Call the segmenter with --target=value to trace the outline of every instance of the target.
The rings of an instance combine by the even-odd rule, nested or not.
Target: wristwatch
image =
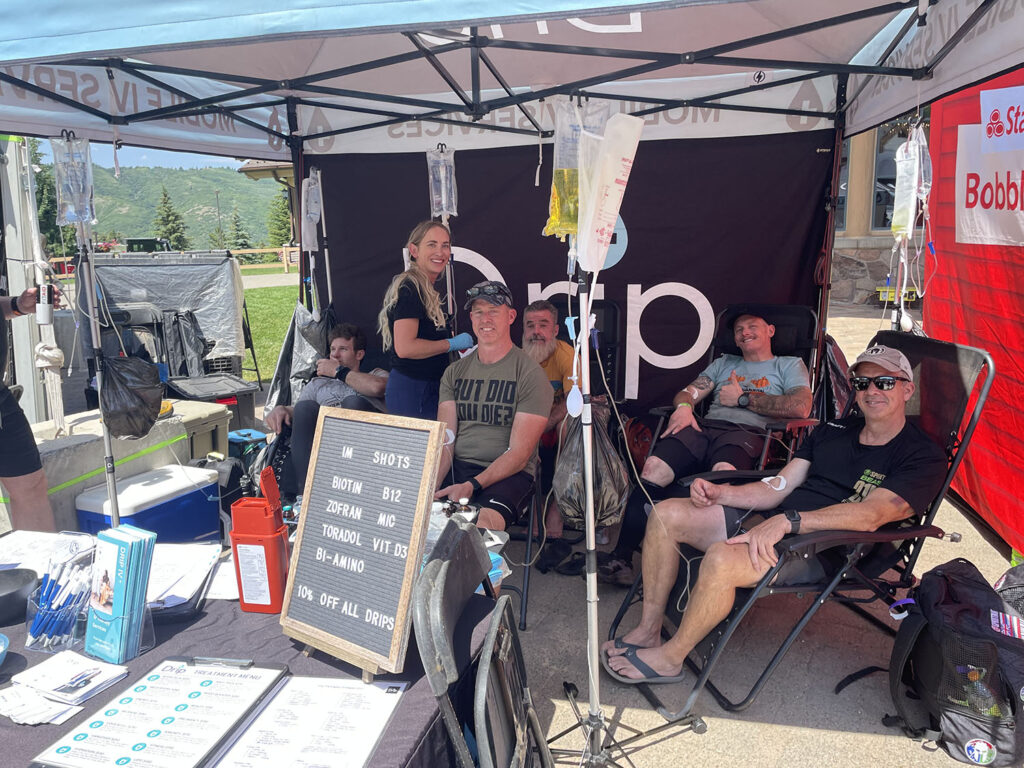
[[[737,402],[738,407],[745,408],[749,407],[750,400],[750,396],[748,393],[744,393],[738,397]]]
[[[783,513],[791,525],[791,534],[797,534],[799,531],[801,523],[801,517],[799,512],[795,510],[787,510]]]
[[[480,482],[475,477],[471,477],[468,481],[471,485],[473,487],[474,493],[478,493],[482,490],[482,486]]]

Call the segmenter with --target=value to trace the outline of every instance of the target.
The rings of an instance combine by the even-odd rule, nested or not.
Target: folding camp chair
[[[415,636],[427,680],[438,702],[442,717],[460,768],[473,768],[474,764],[450,692],[460,678],[460,665],[455,653],[453,639],[458,621],[478,587],[483,584],[486,593],[493,599],[489,578],[490,560],[479,531],[473,524],[449,519],[414,586],[412,606]]]
[[[502,588],[517,594],[520,598],[520,610],[519,629],[525,631],[528,606],[530,580],[534,546],[540,546],[541,540],[539,533],[534,533],[543,511],[539,508],[542,502],[539,493],[539,481],[535,475],[533,485],[525,498],[521,501],[518,518],[521,522],[525,517],[525,529],[522,534],[510,533],[510,539],[525,541],[523,577],[521,586],[503,583]]]
[[[699,644],[686,664],[699,677],[680,711],[670,712],[647,683],[637,686],[655,709],[670,723],[688,723],[699,732],[704,724],[691,710],[699,694],[705,687],[727,711],[742,711],[752,703],[806,624],[827,600],[838,601],[891,635],[895,631],[859,606],[879,599],[891,606],[897,592],[914,585],[913,571],[925,539],[946,535],[932,523],[977,424],[995,374],[992,358],[983,350],[900,332],[879,332],[871,342],[900,349],[912,364],[917,388],[906,409],[907,416],[945,450],[949,466],[939,493],[922,514],[871,532],[825,531],[787,537],[775,546],[780,559],[751,590],[740,590],[732,613]],[[710,674],[740,622],[759,597],[781,593],[810,593],[816,596],[742,699],[734,702],[710,682]],[[701,552],[682,546],[685,560],[668,603],[665,622],[674,629],[680,620],[697,573]],[[791,559],[818,556],[828,575],[819,583],[778,586],[771,584],[777,573]],[[623,616],[642,591],[641,578],[636,579],[613,622],[608,636],[613,639]],[[760,477],[767,473],[710,473],[719,479]]]
[[[790,305],[745,303],[729,305],[717,315],[715,335],[708,353],[708,364],[723,354],[742,355],[735,343],[732,324],[727,321],[741,313],[767,317],[776,328],[772,340],[772,351],[777,356],[797,356],[804,361],[809,371],[814,370],[816,346],[817,315],[810,307],[799,305]],[[777,439],[785,446],[785,454],[780,457],[782,465],[788,461],[806,430],[817,423],[817,419],[781,419],[767,424],[764,429],[764,447],[755,467],[762,470],[768,461],[770,445]],[[658,418],[648,456],[653,452],[657,440],[673,410],[672,406],[660,406],[648,412]],[[712,400],[708,397],[698,404],[698,413],[703,416]],[[686,485],[691,478],[677,478],[677,482]]]
[[[504,768],[538,766],[545,768],[554,764],[528,687],[526,667],[509,596],[503,595],[498,600],[481,653],[476,680],[474,703],[474,721],[480,768]]]

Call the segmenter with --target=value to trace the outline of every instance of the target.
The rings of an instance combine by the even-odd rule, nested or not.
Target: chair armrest
[[[766,429],[774,431],[786,431],[817,426],[821,422],[817,419],[807,418],[805,419],[797,419],[779,420],[770,422],[765,425]]]
[[[664,406],[658,406],[650,409],[648,413],[651,415],[661,417],[667,417],[673,412],[675,407],[671,405]]]
[[[757,481],[765,477],[775,476],[778,472],[762,470],[723,470],[721,471],[712,471],[700,473],[677,479],[676,483],[685,487],[689,487],[695,479],[700,478],[717,483],[724,482],[732,484]]]
[[[787,553],[801,553],[805,551],[816,551],[844,545],[854,545],[862,543],[883,543],[923,537],[934,537],[939,538],[945,535],[943,530],[935,526],[912,526],[903,528],[872,531],[818,531],[784,538],[774,546],[779,554]]]

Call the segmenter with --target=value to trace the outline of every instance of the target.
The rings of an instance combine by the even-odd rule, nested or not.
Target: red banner
[[[933,104],[930,140],[934,179],[930,204],[937,266],[924,303],[924,328],[930,336],[984,348],[993,356],[997,373],[983,416],[953,487],[1011,546],[1024,552],[1024,294],[1024,160],[1024,144],[1017,139],[1024,110],[1024,69],[1020,69],[953,95]]]

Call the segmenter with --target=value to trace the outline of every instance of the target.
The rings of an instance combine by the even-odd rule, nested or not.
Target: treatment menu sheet
[[[98,766],[130,766],[134,768],[186,768],[207,764],[218,746],[256,711],[257,706],[283,677],[285,667],[247,667],[194,663],[184,659],[168,659],[110,701],[62,739],[36,757],[34,765],[49,765],[67,768],[94,768]]]

